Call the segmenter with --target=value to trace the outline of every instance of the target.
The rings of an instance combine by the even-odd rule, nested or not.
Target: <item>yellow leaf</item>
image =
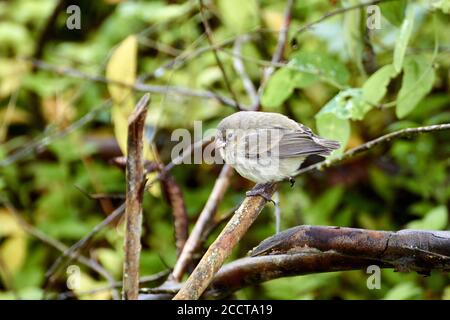
[[[114,104],[111,110],[111,116],[113,123],[114,127],[114,131],[116,139],[123,154],[126,155],[127,153],[127,140],[128,122],[128,118],[129,114],[126,110],[133,107],[134,100],[130,95],[121,105],[117,104]]]
[[[283,12],[271,10],[264,10],[262,16],[265,23],[268,27],[269,29],[277,32],[282,28],[284,21],[284,16]]]
[[[23,234],[24,232],[21,227],[16,218],[11,214],[9,210],[5,208],[0,208],[0,237],[8,236],[19,235]]]
[[[106,68],[106,77],[108,80],[118,82],[129,85],[133,85],[136,80],[137,58],[137,40],[135,36],[131,35],[126,38],[125,40],[120,43],[111,56]],[[109,84],[108,89],[115,103],[121,104],[125,98],[129,96],[131,92],[130,88],[114,84]],[[132,108],[126,112],[132,113]]]
[[[96,292],[88,294],[83,294],[85,292],[106,287],[109,283],[102,281],[97,281],[92,278],[87,274],[81,271],[78,275],[80,277],[79,281],[79,285],[73,290],[78,297],[82,300],[107,300],[111,298],[111,290],[103,290]]]
[[[3,58],[0,58],[0,98],[6,97],[18,89],[21,84],[23,76],[27,73],[30,68],[30,64],[23,60]]]
[[[148,190],[154,197],[159,197],[161,194],[161,189],[159,184],[157,183],[153,183]],[[152,173],[148,173],[146,176],[148,182],[154,181],[158,175],[158,173],[156,172],[150,172]]]
[[[6,270],[11,274],[15,274],[21,268],[26,257],[27,243],[26,239],[26,235],[22,233],[11,237],[7,238],[0,247],[0,257],[4,265]]]

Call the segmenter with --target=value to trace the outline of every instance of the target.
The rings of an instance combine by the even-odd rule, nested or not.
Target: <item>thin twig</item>
[[[68,249],[67,246],[55,239],[47,235],[40,230],[33,226],[27,222],[18,214],[16,210],[9,202],[5,202],[5,205],[15,218],[23,229],[23,230],[49,246],[52,247],[61,252],[64,252]],[[94,260],[80,255],[74,257],[77,261],[89,268],[93,270],[103,277],[108,281],[110,285],[116,282],[115,281],[114,278],[99,264]],[[119,300],[119,294],[117,290],[113,290],[112,295],[115,300]]]
[[[17,150],[12,152],[9,156],[5,158],[0,161],[0,168],[5,167],[14,163],[22,159],[34,151],[38,151],[48,145],[55,140],[66,136],[92,121],[96,118],[98,114],[107,109],[112,105],[111,100],[106,100],[108,101],[103,102],[97,107],[96,107],[66,128],[60,131],[52,132],[50,134],[46,133],[44,137],[41,137],[27,144],[23,147]]]
[[[337,9],[333,11],[329,12],[328,12],[322,16],[318,19],[304,25],[297,29],[292,37],[296,37],[299,33],[301,33],[322,22],[334,16],[358,9],[373,5],[379,4],[383,2],[397,1],[399,0],[373,0],[375,1],[371,1],[350,6]]]
[[[234,68],[240,77],[242,81],[247,94],[251,101],[251,105],[256,105],[258,97],[257,96],[257,92],[255,88],[253,83],[246,72],[244,64],[242,60],[239,56],[241,53],[242,48],[242,44],[250,40],[250,36],[243,36],[237,38],[234,45],[233,50],[234,55],[233,58],[233,62]]]
[[[88,74],[76,69],[69,67],[55,66],[43,61],[31,59],[26,59],[31,61],[32,65],[42,70],[52,72],[59,75],[96,82],[104,84],[112,84],[123,87],[129,88],[137,92],[141,92],[158,94],[162,94],[164,95],[168,93],[181,96],[192,97],[215,100],[224,105],[234,108],[238,108],[236,102],[229,98],[211,91],[193,89],[184,87],[176,86],[150,85],[139,82],[131,85],[120,81],[112,80],[102,76]]]
[[[144,136],[145,120],[148,108],[150,98],[150,94],[145,94],[137,104],[135,109],[129,118],[128,130],[127,153],[127,166],[126,171],[127,191],[125,212],[126,218],[125,245],[124,243],[125,252],[123,274],[123,298],[126,300],[137,300],[139,291],[139,268],[141,247],[142,213],[142,201],[144,189],[144,157],[143,153],[144,147]]]
[[[213,34],[211,28],[207,19],[204,12],[206,8],[204,5],[203,0],[199,0],[200,14],[203,26],[204,26],[206,35],[209,43],[212,48],[213,53],[217,64],[222,74],[227,89],[233,98],[238,110],[242,110],[239,102],[237,96],[232,87],[231,82],[226,72],[223,64],[218,54],[219,49],[216,46],[213,38]]]
[[[48,278],[54,274],[67,257],[68,261],[64,262],[66,266],[72,260],[76,253],[80,251],[101,231],[107,226],[121,218],[125,211],[125,203],[123,203],[118,207],[101,222],[92,229],[88,234],[65,251],[53,264],[46,273],[46,277]],[[174,159],[162,169],[159,175],[145,185],[147,190],[155,183],[161,179],[176,165],[182,163],[185,158],[189,157],[192,152],[197,148],[202,147],[206,143],[210,142],[211,138],[205,138],[195,143],[181,155]]]
[[[163,188],[164,193],[170,206],[171,206],[174,224],[175,241],[177,252],[177,256],[179,257],[184,247],[188,237],[188,216],[186,207],[182,191],[180,187],[173,176],[166,174],[164,178],[161,181]]]
[[[230,221],[216,240],[210,247],[203,257],[197,267],[174,299],[198,299],[212,280],[215,272],[217,272],[226,257],[228,257],[232,249],[264,207],[265,201],[260,197],[251,198],[247,197]],[[298,174],[301,174],[319,168],[327,167],[341,161],[355,156],[359,153],[370,149],[380,144],[396,138],[429,132],[445,130],[450,130],[450,124],[441,124],[432,126],[406,129],[391,133],[366,143],[347,152],[342,157],[329,161],[325,161],[315,165],[307,167]],[[265,192],[272,195],[277,185],[271,185],[266,187]],[[245,228],[237,228],[233,223],[244,224]],[[250,206],[248,202],[253,200],[258,202]]]
[[[106,218],[92,229],[87,236],[80,240],[70,247],[65,250],[61,256],[60,255],[47,271],[45,275],[47,279],[53,276],[53,275],[59,268],[66,258],[70,258],[63,264],[66,265],[73,259],[77,258],[80,250],[86,246],[86,244],[90,242],[100,231],[120,217],[125,211],[125,203],[123,203],[117,208]]]
[[[180,281],[185,271],[187,266],[192,260],[192,255],[197,251],[201,244],[205,230],[206,230],[213,220],[219,204],[223,198],[229,185],[230,179],[233,173],[233,168],[228,165],[224,165],[218,178],[216,179],[215,184],[211,193],[186,243],[179,258],[176,263],[171,277],[176,281]]]
[[[442,124],[438,125],[426,126],[414,128],[408,128],[400,130],[387,134],[375,139],[356,147],[349,150],[340,156],[319,162],[315,164],[304,168],[297,172],[297,176],[313,170],[321,170],[337,164],[347,159],[352,158],[361,153],[371,149],[377,146],[388,142],[394,139],[405,137],[410,137],[422,133],[426,133],[430,132],[439,131],[450,130],[450,123],[448,124]]]
[[[209,248],[183,287],[174,299],[184,300],[189,299],[198,299],[211,281],[214,275],[222,265],[225,259],[230,255],[233,248],[243,236],[259,214],[265,204],[266,199],[259,197],[251,198],[247,197],[225,227],[219,236]],[[293,0],[288,0],[285,12],[285,19],[283,27],[280,31],[276,51],[272,58],[272,62],[279,62],[283,54],[290,22]],[[261,94],[266,81],[265,77],[269,77],[274,72],[266,69],[258,93]],[[266,185],[266,190],[267,194],[272,195],[276,188],[276,184]],[[252,106],[252,110],[259,110],[259,98]]]
[[[120,281],[117,281],[112,284],[90,290],[82,291],[77,292],[77,295],[88,295],[106,291],[117,288],[121,288],[124,282]],[[139,284],[148,284],[148,283],[160,281],[166,277],[170,274],[170,270],[165,270],[155,274],[146,276],[142,276],[139,280]],[[59,294],[57,299],[62,300],[67,299],[75,296],[75,293],[71,291],[67,291]]]
[[[276,68],[272,64],[278,63],[282,60],[288,36],[289,27],[290,27],[292,11],[294,0],[287,0],[286,8],[285,9],[283,23],[278,35],[277,45],[274,53],[271,60],[271,65],[264,69],[262,79],[260,85],[258,89],[258,98],[256,102],[252,105],[254,110],[260,108],[260,100],[265,87],[270,77],[273,73]]]

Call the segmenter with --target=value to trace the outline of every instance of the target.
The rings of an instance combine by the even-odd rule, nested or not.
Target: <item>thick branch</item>
[[[213,220],[219,204],[223,198],[229,185],[230,179],[233,173],[233,168],[228,165],[224,165],[218,178],[216,181],[212,191],[187,241],[179,258],[176,263],[172,274],[172,278],[177,281],[181,281],[183,275],[187,266],[192,260],[192,256],[198,249],[202,243],[203,235],[211,224]]]
[[[399,271],[416,271],[420,273],[428,273],[432,270],[450,271],[450,231],[427,231],[403,230],[396,232],[333,227],[311,226],[298,226],[285,231],[265,240],[251,252],[252,256],[236,260],[222,267],[203,296],[203,298],[224,298],[236,291],[243,288],[277,278],[317,273],[364,269],[371,265],[376,265],[381,268],[394,268]],[[147,292],[154,293],[168,293],[174,294],[180,289],[180,285],[172,284],[151,289]]]
[[[125,209],[126,215],[125,252],[123,275],[123,296],[125,300],[134,300],[138,298],[139,286],[139,266],[141,246],[140,240],[142,225],[142,200],[145,182],[143,178],[144,172],[144,160],[143,156],[145,119],[150,96],[147,94],[141,98],[129,119],[127,151],[127,163],[126,174],[127,186],[126,205]]]
[[[198,299],[211,282],[214,276],[223,264],[226,258],[228,258],[234,247],[246,233],[249,228],[256,219],[267,201],[259,195],[255,197],[247,197],[214,242],[209,248],[197,266],[184,285],[174,298],[176,300],[189,300]],[[271,184],[266,190],[269,195],[273,194],[276,188],[276,184]]]

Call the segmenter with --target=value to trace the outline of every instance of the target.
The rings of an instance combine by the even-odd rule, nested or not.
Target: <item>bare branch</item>
[[[142,201],[145,182],[144,181],[144,160],[143,156],[144,144],[144,130],[148,104],[150,98],[149,94],[145,94],[137,104],[134,111],[129,118],[127,150],[127,166],[126,170],[127,190],[125,213],[126,213],[125,252],[123,274],[123,298],[126,300],[135,300],[138,298],[139,286],[139,266],[141,246],[140,242],[142,226]]]
[[[287,230],[263,241],[251,252],[252,256],[236,260],[222,267],[215,276],[211,284],[202,297],[212,299],[225,298],[239,289],[274,279],[284,277],[318,273],[364,269],[371,265],[376,265],[382,268],[391,268],[403,272],[416,271],[423,274],[427,274],[432,270],[450,271],[450,231],[428,231],[402,230],[396,232],[334,227],[310,226],[299,226]],[[151,293],[158,293],[175,294],[182,286],[178,284],[172,284],[146,290]]]
[[[24,220],[19,214],[13,206],[9,202],[5,202],[5,204],[8,209],[13,215],[23,229],[23,230],[49,246],[61,252],[64,252],[68,249],[67,246],[55,239],[47,235]],[[94,260],[80,255],[72,257],[82,264],[89,268],[93,270],[103,277],[108,281],[110,285],[116,282],[115,281],[114,278],[99,264]],[[112,290],[112,295],[115,300],[119,300],[119,295],[117,290]]]
[[[413,128],[408,128],[400,130],[387,134],[375,139],[356,147],[349,150],[340,156],[332,159],[322,161],[315,164],[302,169],[296,175],[300,175],[313,170],[321,170],[337,164],[345,160],[352,158],[361,153],[369,150],[381,144],[387,143],[394,139],[405,137],[411,137],[423,133],[427,133],[431,132],[438,131],[450,130],[450,124],[439,124],[441,125],[436,125]]]
[[[247,94],[249,97],[252,105],[256,104],[258,99],[257,92],[251,80],[245,70],[244,63],[240,57],[242,48],[242,44],[250,40],[250,36],[246,35],[247,36],[242,36],[237,38],[234,45],[233,52],[234,53],[233,58],[233,62],[234,68],[240,77],[242,81]]]
[[[204,26],[206,35],[209,43],[212,48],[213,53],[217,64],[222,74],[227,89],[230,93],[233,98],[236,105],[237,105],[237,109],[241,110],[242,109],[238,101],[237,96],[232,87],[230,79],[228,77],[223,64],[218,54],[219,49],[215,45],[211,28],[207,19],[204,13],[205,9],[206,9],[204,5],[203,0],[199,0],[200,14],[203,26]]]
[[[288,34],[289,29],[291,21],[291,17],[294,0],[287,0],[287,2],[284,14],[284,18],[283,23],[278,35],[278,39],[276,49],[271,59],[271,63],[268,67],[264,69],[263,75],[260,86],[258,90],[258,99],[253,105],[253,109],[258,109],[261,97],[264,89],[270,77],[275,70],[274,64],[278,63],[282,60],[287,40]]]
[[[318,19],[304,25],[295,31],[295,32],[294,36],[296,36],[300,33],[301,33],[322,22],[334,16],[345,13],[349,11],[358,9],[373,5],[379,4],[383,2],[397,1],[399,0],[373,0],[375,1],[371,1],[350,6],[346,7],[340,8],[336,10],[329,12],[322,16]]]
[[[164,178],[161,181],[163,188],[164,193],[172,209],[174,225],[175,243],[176,243],[177,255],[179,257],[184,247],[188,237],[188,218],[187,211],[182,191],[180,187],[173,176],[166,174]]]
[[[229,185],[230,179],[233,173],[233,168],[228,165],[224,165],[218,178],[216,181],[212,191],[187,241],[180,256],[176,263],[171,277],[176,281],[180,281],[188,264],[192,261],[192,256],[199,248],[203,240],[205,231],[208,230],[214,218],[218,205],[222,200]]]
[[[220,268],[231,253],[234,247],[246,233],[249,228],[256,219],[266,203],[266,199],[260,196],[246,198],[215,241],[211,245],[195,269],[186,282],[174,298],[176,300],[191,300],[198,299],[211,282],[215,274]],[[267,185],[266,191],[270,196],[275,190],[276,184]]]
[[[237,103],[231,99],[211,91],[199,90],[184,87],[176,86],[151,85],[138,82],[132,85],[121,82],[108,79],[102,76],[90,75],[79,70],[69,67],[55,66],[43,61],[31,59],[27,59],[36,67],[42,70],[52,72],[59,75],[96,82],[104,84],[114,84],[118,86],[129,88],[137,92],[141,92],[159,94],[166,94],[168,93],[176,95],[206,99],[210,99],[215,100],[222,104],[233,108],[238,109]]]

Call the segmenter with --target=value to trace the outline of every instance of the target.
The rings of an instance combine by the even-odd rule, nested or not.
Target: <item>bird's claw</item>
[[[291,189],[295,184],[295,179],[293,177],[289,177],[289,181]]]
[[[262,197],[265,201],[270,202],[272,202],[275,206],[276,204],[276,203],[271,197],[271,195],[266,192],[265,191],[265,190],[261,188],[256,188],[258,189],[253,189],[249,191],[246,192],[246,196],[258,196]]]

